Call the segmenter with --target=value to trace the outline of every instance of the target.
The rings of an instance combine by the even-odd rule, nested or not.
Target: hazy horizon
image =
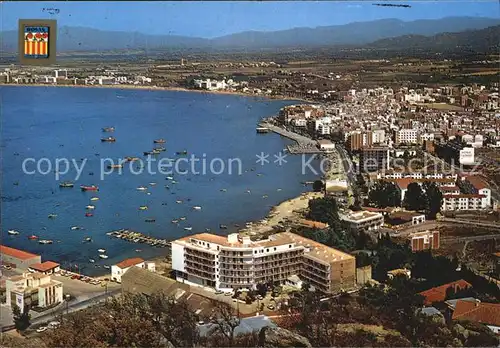
[[[83,27],[106,31],[136,32],[154,35],[174,35],[203,38],[213,38],[241,32],[252,31],[268,32],[298,28],[311,28],[340,25],[356,22],[365,22],[386,19],[398,19],[406,22],[429,19],[439,19],[449,17],[479,17],[500,19],[498,15],[500,7],[498,1],[459,1],[438,1],[404,2],[394,1],[395,4],[410,4],[412,8],[398,7],[374,6],[372,2],[353,1],[337,2],[317,2],[307,1],[289,2],[285,1],[271,2],[242,2],[238,1],[216,2],[119,2],[94,2],[5,2],[0,5],[2,9],[2,31],[17,30],[19,18],[57,19],[58,26]],[[390,3],[385,0],[377,3]],[[56,8],[58,11],[48,11]]]

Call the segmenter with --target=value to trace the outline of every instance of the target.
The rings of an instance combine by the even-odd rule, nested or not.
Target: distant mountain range
[[[312,28],[298,28],[269,32],[250,31],[233,34],[211,39],[169,35],[150,35],[134,32],[127,32],[105,31],[82,27],[62,27],[58,29],[57,48],[59,52],[78,51],[141,50],[176,49],[236,49],[255,50],[271,48],[306,48],[340,46],[359,46],[368,45],[374,48],[381,48],[385,45],[392,46],[396,45],[409,46],[416,39],[419,45],[436,45],[433,38],[427,37],[443,33],[455,33],[486,28],[500,25],[500,19],[477,17],[449,17],[435,20],[418,20],[407,22],[396,19],[387,19],[365,22],[356,22],[343,25],[328,26]],[[17,31],[2,31],[0,38],[1,50],[5,52],[17,52]],[[445,41],[449,38],[459,39],[458,35],[444,34],[439,38]]]
[[[379,40],[364,46],[365,48],[380,49],[404,51],[408,52],[412,50],[449,51],[453,51],[493,53],[498,53],[500,49],[500,25],[478,30],[471,30],[455,33],[441,33],[433,36],[413,35],[408,35]]]

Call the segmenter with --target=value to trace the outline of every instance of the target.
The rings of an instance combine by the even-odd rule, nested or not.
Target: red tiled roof
[[[448,288],[452,287],[456,290],[460,290],[472,287],[472,285],[466,281],[460,278],[460,280],[442,285],[438,287],[432,288],[425,291],[418,293],[424,297],[424,304],[429,305],[435,302],[443,302],[446,298],[446,292]]]
[[[37,263],[30,266],[28,267],[30,268],[37,271],[44,272],[48,271],[60,266],[59,264],[51,261],[46,261],[42,263]]]
[[[12,248],[2,245],[0,245],[0,254],[4,254],[9,256],[23,260],[27,260],[35,257],[39,257],[39,255],[34,254],[24,251]]]
[[[452,320],[458,320],[463,319],[481,323],[489,325],[500,326],[500,304],[487,303],[481,302],[466,301],[458,300],[455,309],[452,316]]]
[[[489,188],[485,181],[481,178],[478,176],[470,176],[466,177],[466,180],[469,181],[472,186],[478,190],[480,190],[485,188]]]
[[[130,267],[138,264],[143,262],[145,261],[141,258],[128,258],[130,259],[126,259],[115,265],[118,267],[122,269]]]
[[[328,226],[328,224],[322,222],[310,220],[302,219],[298,222],[302,225],[313,228],[320,229],[326,229]]]
[[[455,186],[443,186],[439,188],[441,189],[439,190],[444,191],[459,191],[459,187]]]

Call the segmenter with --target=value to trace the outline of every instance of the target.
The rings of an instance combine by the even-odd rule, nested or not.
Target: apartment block
[[[388,170],[390,165],[390,155],[388,147],[366,147],[361,149],[360,157],[360,161],[359,165],[362,172],[371,172],[381,170],[383,169]]]
[[[177,280],[191,285],[208,286],[224,291],[230,291],[234,289],[255,289],[257,284],[269,282],[284,284],[291,276],[299,276],[301,280],[308,283],[316,290],[325,293],[335,293],[341,290],[349,289],[355,287],[355,258],[350,255],[290,232],[277,233],[264,240],[253,241],[248,237],[242,237],[235,233],[225,237],[207,233],[203,233],[185,237],[172,242],[172,267],[176,274]]]
[[[61,302],[63,301],[63,286],[61,282],[54,280],[52,280],[50,275],[39,273],[27,273],[18,276],[14,276],[6,279],[6,304],[12,307],[16,304],[22,311],[26,305],[31,308],[36,307],[45,308]]]
[[[439,249],[440,245],[440,235],[439,231],[426,231],[420,232],[413,233],[409,235],[410,244],[413,252],[428,250],[434,250]]]
[[[418,144],[419,142],[419,133],[417,129],[402,129],[395,132],[395,143],[398,144]]]
[[[351,133],[350,133],[347,138],[347,146],[350,151],[356,151],[361,149],[364,147],[370,147],[372,144],[372,134],[371,132],[359,131],[355,131]]]

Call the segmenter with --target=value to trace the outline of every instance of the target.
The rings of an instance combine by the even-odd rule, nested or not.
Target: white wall
[[[172,269],[178,271],[185,272],[184,263],[184,247],[174,242],[173,241],[171,245],[172,249]]]

